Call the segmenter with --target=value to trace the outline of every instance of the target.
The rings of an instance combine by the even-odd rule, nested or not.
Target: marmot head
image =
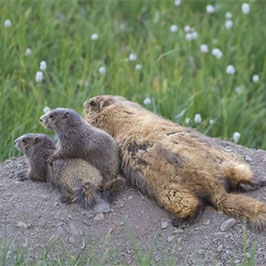
[[[83,106],[84,108],[84,117],[87,121],[89,117],[91,118],[98,113],[102,111],[106,108],[112,105],[120,106],[124,106],[144,109],[140,105],[134,102],[129,101],[125,98],[121,96],[103,95],[99,96],[98,96],[91,98],[84,102]]]
[[[55,149],[55,145],[53,140],[48,136],[44,134],[30,133],[26,134],[25,134],[15,140],[15,147],[20,151],[27,155],[27,153],[36,147],[41,147],[47,149]]]
[[[74,126],[78,125],[82,120],[81,116],[75,111],[71,109],[59,108],[57,108],[46,113],[45,115],[41,116],[40,120],[45,127],[51,129],[55,130],[57,132],[62,132],[68,128]]]

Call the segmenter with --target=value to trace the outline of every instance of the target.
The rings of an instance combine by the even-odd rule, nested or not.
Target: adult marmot
[[[47,163],[47,159],[55,152],[56,146],[51,138],[44,134],[28,133],[15,140],[15,144],[18,150],[24,153],[29,164],[28,175],[29,178],[35,181],[47,181],[59,189],[62,195],[62,201],[69,203],[79,202],[84,208],[92,207],[99,200],[100,196],[99,191],[102,191],[107,199],[112,199],[118,191],[116,190],[117,186],[113,181],[103,186],[102,183],[103,178],[100,172],[94,167],[84,160],[75,158],[69,159],[57,160],[52,166]]]
[[[157,116],[139,105],[119,96],[97,96],[88,100],[84,104],[84,117],[89,123],[106,131],[115,138],[121,149],[122,171],[127,179],[140,190],[152,197],[162,206],[177,217],[176,221],[177,225],[182,221],[196,218],[202,211],[203,206],[207,202],[217,209],[229,215],[248,219],[256,229],[263,230],[266,226],[266,204],[244,195],[229,193],[230,191],[239,189],[241,184],[248,184],[255,189],[266,184],[253,181],[253,174],[249,166],[240,158],[235,155],[205,144],[198,133]]]

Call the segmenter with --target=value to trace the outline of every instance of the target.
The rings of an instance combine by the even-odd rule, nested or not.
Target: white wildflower
[[[190,122],[190,118],[188,117],[186,117],[184,121],[184,122],[187,126]]]
[[[248,14],[250,11],[250,5],[247,3],[243,3],[241,7],[243,15],[244,14]]]
[[[130,60],[128,61],[136,61],[137,57],[138,56],[134,53],[132,53],[130,54],[128,59]]]
[[[171,25],[170,27],[170,31],[174,33],[175,32],[177,32],[178,28],[176,25]]]
[[[98,70],[99,74],[104,75],[106,73],[106,69],[103,65],[101,68],[100,66]]]
[[[40,64],[40,70],[45,71],[47,69],[47,65],[46,61],[41,61]]]
[[[12,26],[11,20],[8,19],[4,21],[4,26],[7,27],[7,28]]]
[[[142,65],[141,64],[137,64],[135,67],[136,70],[141,70],[142,69]]]
[[[210,119],[209,122],[210,125],[213,125],[214,124],[214,120],[212,119]]]
[[[219,43],[218,42],[218,40],[217,39],[213,39],[212,43],[215,44]]]
[[[51,109],[47,106],[46,105],[43,109],[43,113],[48,113],[50,110]]]
[[[206,12],[210,14],[216,13],[214,12],[216,11],[214,6],[212,5],[207,5],[206,8]]]
[[[231,12],[226,12],[225,15],[226,20],[227,19],[231,19],[233,16]]]
[[[195,31],[194,31],[190,34],[192,34],[192,39],[194,40],[198,38],[198,33]]]
[[[202,53],[208,53],[208,45],[204,44],[203,43],[200,47],[201,54]]]
[[[258,74],[254,74],[252,77],[252,80],[254,83],[258,83],[260,79],[259,75]]]
[[[26,48],[25,52],[25,56],[30,56],[32,54],[32,50],[30,48]]]
[[[94,33],[91,35],[91,40],[98,40],[99,36],[98,38],[98,34]]]
[[[145,106],[146,105],[150,105],[151,103],[151,99],[148,97],[146,97],[143,102]]]
[[[226,29],[230,29],[233,25],[233,21],[231,20],[226,20],[225,25]]]
[[[175,0],[174,5],[176,6],[180,6],[182,2],[181,0]]]
[[[192,33],[186,33],[185,38],[188,42],[189,41],[193,40],[193,36]]]
[[[242,86],[238,86],[235,88],[235,92],[238,94],[240,94],[244,89],[244,87]]]
[[[221,50],[217,48],[214,48],[212,51],[212,55],[213,55],[218,59],[222,58],[223,54]]]
[[[233,141],[236,143],[238,143],[241,135],[239,132],[234,132],[233,137]]]
[[[43,79],[43,72],[39,71],[37,71],[35,77],[36,82],[41,82]]]
[[[233,75],[235,73],[235,69],[233,65],[228,65],[226,68],[226,73],[230,75]]]
[[[202,120],[201,115],[200,114],[196,114],[194,118],[194,120],[196,123],[200,123]]]
[[[186,32],[186,33],[191,31],[193,29],[188,25],[187,24],[184,28],[184,32]]]

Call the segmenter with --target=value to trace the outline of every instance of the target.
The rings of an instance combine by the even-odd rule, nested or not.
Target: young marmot
[[[107,199],[112,199],[118,192],[118,184],[114,182],[109,182],[104,188],[102,185],[103,178],[100,172],[94,167],[84,160],[78,158],[58,160],[54,162],[52,166],[47,163],[47,159],[55,152],[56,147],[52,139],[46,135],[30,133],[22,136],[15,140],[15,144],[18,150],[24,153],[29,164],[28,177],[33,180],[44,181],[48,181],[60,191],[62,195],[62,201],[68,203],[72,203],[76,202],[81,204],[85,208],[91,207],[98,201],[100,196],[99,192],[100,190]]]
[[[101,173],[105,182],[115,179],[119,173],[119,155],[118,146],[115,140],[107,133],[90,125],[75,111],[71,109],[58,108],[48,112],[40,118],[45,127],[55,130],[56,133],[59,139],[59,146],[55,152],[48,160],[49,163],[59,159],[72,158],[82,158],[98,169]]]
[[[120,147],[122,161],[121,166],[124,176],[134,185],[143,192],[145,192],[167,210],[176,216],[176,225],[185,220],[194,219],[202,212],[205,203],[209,203],[217,209],[229,215],[248,219],[256,229],[263,230],[266,226],[266,204],[242,194],[229,193],[234,190],[239,190],[242,184],[248,184],[255,189],[265,184],[265,182],[258,183],[253,180],[253,174],[249,166],[240,158],[233,154],[213,147],[204,143],[203,137],[197,132],[164,119],[150,112],[139,105],[129,101],[122,97],[105,95],[92,98],[84,102],[84,112],[85,120],[111,134],[116,140]]]

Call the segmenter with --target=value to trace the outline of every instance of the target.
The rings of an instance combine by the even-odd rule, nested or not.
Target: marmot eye
[[[49,118],[54,118],[54,115],[50,114],[52,115],[49,115]]]
[[[90,104],[91,106],[95,107],[96,106],[96,102],[95,101],[91,101]]]
[[[26,143],[26,140],[24,139],[21,140],[23,141],[21,142]]]

